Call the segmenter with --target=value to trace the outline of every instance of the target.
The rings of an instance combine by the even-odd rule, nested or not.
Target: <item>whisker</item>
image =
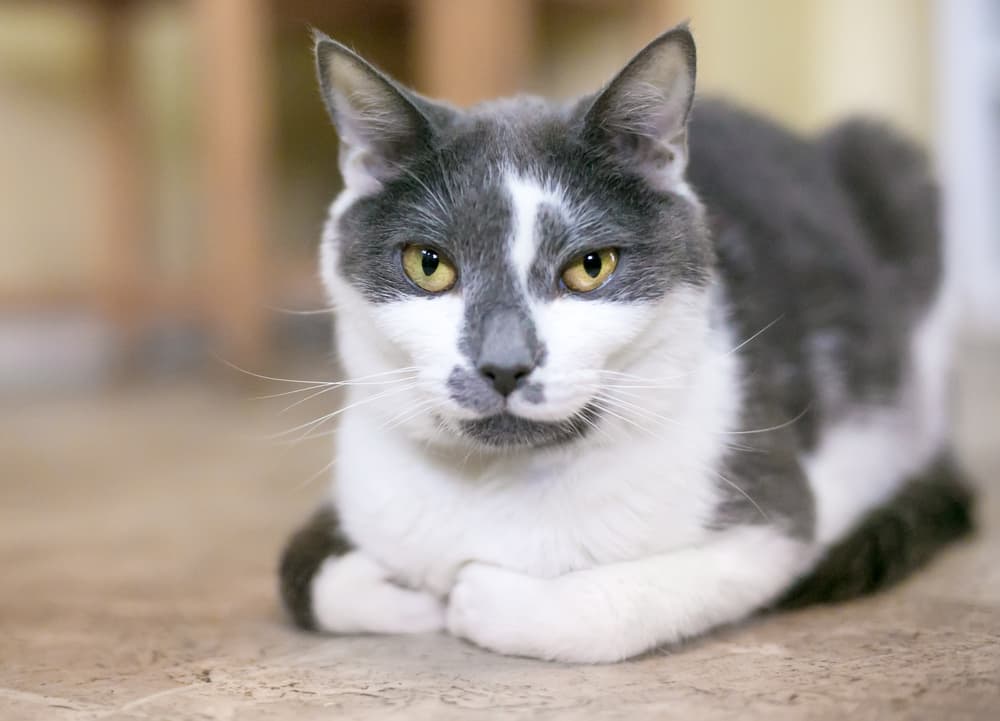
[[[326,381],[291,379],[269,376],[256,373],[243,368],[213,353],[212,354],[213,358],[234,370],[259,379],[271,381],[310,385],[319,385],[329,382]]]
[[[319,427],[345,412],[355,407],[361,406],[388,396],[395,395],[400,392],[407,391],[422,385],[418,383],[411,386],[389,391],[385,391],[375,396],[365,398],[347,407],[342,408],[316,420],[310,423],[310,427],[295,442],[315,439],[334,435],[336,432],[336,428],[322,432],[316,432]]]
[[[293,390],[250,397],[250,400],[264,400],[288,396],[312,391],[318,388],[327,387],[333,385],[333,382],[324,382],[302,388],[298,388]]]
[[[336,312],[337,308],[333,306],[325,308],[300,310],[298,309],[291,309],[277,306],[265,305],[265,309],[273,312],[291,315],[302,316],[307,316],[329,314]]]
[[[665,422],[680,426],[686,425],[677,420],[657,413],[651,410],[634,403],[606,394],[598,393],[597,395],[604,400],[610,402],[617,404],[621,408],[631,409],[646,414],[647,416],[661,420]]]
[[[296,491],[302,491],[326,472],[332,469],[336,462],[336,457],[334,457],[318,471],[303,481],[296,485]]]
[[[581,413],[574,417],[586,425],[594,431],[600,433],[611,442],[615,440],[607,430],[594,420],[587,417],[585,414]],[[581,439],[583,436],[583,432],[579,433]]]
[[[605,405],[606,399],[595,398],[592,402],[595,406],[603,412],[626,423],[631,425],[640,430],[656,437],[652,431],[634,420],[619,414]]]
[[[748,435],[769,432],[779,430],[790,426],[802,419],[811,409],[813,402],[809,402],[805,408],[797,415],[793,418],[784,422],[770,427],[746,430],[725,432],[731,435]]]
[[[417,373],[396,379],[384,381],[371,381],[343,382],[331,385],[325,388],[316,391],[305,397],[294,402],[280,411],[279,415],[283,414],[295,407],[321,395],[345,386],[372,385],[391,385],[411,381],[419,377]]]
[[[595,372],[600,374],[617,376],[624,381],[633,381],[637,383],[642,383],[659,384],[665,381],[679,379],[691,375],[691,372],[678,373],[673,375],[654,378],[645,377],[618,371],[611,371],[603,369],[598,369],[589,372]]]
[[[598,393],[598,395],[606,401],[617,405],[623,412],[626,410],[643,414],[649,418],[659,420],[664,423],[668,423],[683,428],[692,428],[691,424],[685,423],[676,419],[665,416],[642,406],[608,394]],[[725,447],[731,450],[750,452],[754,452],[758,450],[748,445],[731,442],[725,442]],[[716,431],[712,429],[704,429],[708,432],[715,433],[721,435],[727,435],[726,431]]]
[[[263,395],[253,397],[252,400],[262,400],[309,392],[318,388],[327,386],[338,387],[353,385],[376,385],[384,382],[378,381],[367,381],[366,379],[376,378],[382,376],[407,372],[413,372],[419,370],[416,366],[411,367],[405,367],[359,377],[355,379],[347,379],[332,381],[316,381],[311,387],[301,388],[283,392]]]
[[[603,383],[600,387],[619,389],[635,389],[639,390],[660,389],[676,390],[686,387],[682,385],[664,384],[625,384]]]
[[[256,378],[264,380],[306,385],[317,387],[333,383],[338,383],[345,384],[352,381],[336,381],[314,380],[291,379],[265,375],[257,373],[241,367],[221,357],[216,354],[212,353],[213,358],[219,362],[237,371]],[[418,370],[418,367],[407,367],[361,377],[357,380],[406,371]],[[265,398],[269,396],[263,396],[260,398]]]
[[[802,419],[811,409],[813,403],[810,402],[802,411],[793,418],[776,425],[762,428],[731,431],[716,429],[706,429],[711,432],[723,435],[749,435],[776,431],[790,426]],[[691,427],[681,421],[662,415],[638,405],[599,391],[597,395],[607,400],[616,401],[620,404],[625,404],[637,410],[644,412],[662,420],[683,427]],[[736,448],[744,450],[756,450],[749,447]]]
[[[308,435],[308,430],[354,408],[373,402],[382,398],[404,392],[420,386],[421,382],[415,382],[399,388],[395,388],[377,393],[354,402],[311,421],[300,424],[292,428],[267,437],[263,440],[272,440],[284,437],[303,429],[307,429],[307,435],[297,440],[304,440]]]
[[[682,373],[656,378],[651,378],[640,376],[622,371],[606,369],[594,369],[586,372],[595,372],[601,374],[617,376],[639,382],[645,382],[658,384],[668,380],[673,380],[683,378],[690,375],[696,371],[696,369]],[[737,344],[737,345],[721,354],[721,357],[726,357],[735,353],[757,338],[784,318],[785,314],[782,313],[750,336]]]
[[[379,427],[380,430],[388,431],[402,425],[416,417],[431,407],[443,404],[445,402],[436,398],[431,398],[419,401],[390,418]]]
[[[785,313],[781,313],[773,320],[764,326],[762,328],[730,350],[725,353],[723,357],[734,354],[755,339],[761,335],[785,317]]]
[[[743,489],[738,485],[716,470],[708,469],[716,476],[738,492],[749,501],[767,523],[772,522],[769,516],[755,500]]]

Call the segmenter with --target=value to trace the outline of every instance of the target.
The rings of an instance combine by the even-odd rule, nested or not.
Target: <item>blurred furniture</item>
[[[192,0],[191,9],[200,43],[200,128],[202,133],[205,257],[207,266],[198,273],[200,287],[191,290],[202,314],[210,319],[214,335],[228,357],[251,360],[259,356],[264,346],[261,286],[265,279],[266,183],[266,43],[269,19],[264,0]],[[127,347],[134,344],[157,309],[143,284],[146,260],[140,245],[145,225],[143,147],[139,117],[140,108],[129,66],[130,12],[137,1],[103,0],[91,4],[100,16],[102,59],[101,105],[105,110],[107,174],[107,234],[99,296],[103,312],[112,322]]]
[[[1000,4],[994,0],[937,0],[935,26],[940,63],[938,69],[939,162],[942,185],[946,191],[944,224],[947,236],[952,240],[950,266],[966,296],[967,324],[973,331],[996,334],[1000,329],[1000,231],[1000,70]]]

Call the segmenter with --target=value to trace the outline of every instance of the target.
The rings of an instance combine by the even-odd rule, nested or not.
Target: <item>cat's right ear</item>
[[[657,37],[633,58],[604,89],[595,96],[586,113],[585,122],[591,142],[611,150],[628,166],[634,168],[656,186],[670,188],[682,183],[687,161],[687,126],[694,95],[696,57],[694,40],[685,23]]]
[[[361,193],[374,191],[388,180],[398,175],[407,160],[425,148],[430,141],[432,130],[429,119],[418,106],[419,100],[348,48],[316,30],[314,34],[317,72],[323,99],[341,141],[340,166],[346,187]]]

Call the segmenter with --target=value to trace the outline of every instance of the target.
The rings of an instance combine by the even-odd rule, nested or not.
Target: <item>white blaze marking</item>
[[[561,200],[558,193],[541,185],[535,180],[515,175],[508,175],[507,184],[514,211],[514,229],[511,250],[511,257],[515,270],[523,285],[527,288],[527,277],[536,254],[537,242],[535,235],[536,222],[540,206],[544,204],[551,204],[561,208]]]

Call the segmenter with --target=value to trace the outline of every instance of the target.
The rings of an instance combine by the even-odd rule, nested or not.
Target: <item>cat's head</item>
[[[496,101],[462,111],[419,96],[396,83],[342,45],[320,34],[315,52],[322,94],[341,139],[340,165],[346,188],[332,206],[321,255],[323,276],[338,313],[338,342],[348,375],[367,378],[367,396],[358,401],[378,408],[386,427],[402,427],[426,439],[498,448],[560,444],[579,438],[622,416],[627,399],[617,390],[644,378],[647,386],[684,371],[704,333],[706,296],[712,256],[697,200],[685,182],[687,123],[695,87],[695,45],[686,27],[675,28],[653,41],[598,93],[564,105],[527,97]]]

